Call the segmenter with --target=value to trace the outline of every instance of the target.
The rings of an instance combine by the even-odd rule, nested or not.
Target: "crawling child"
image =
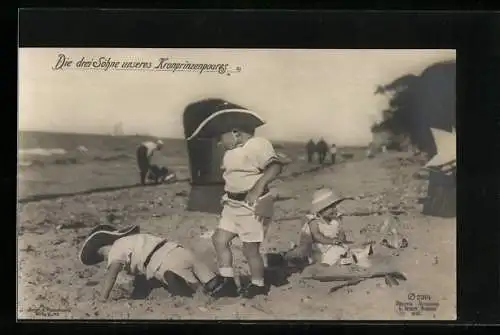
[[[196,258],[193,253],[176,242],[148,234],[141,234],[138,226],[132,226],[119,230],[107,225],[101,225],[92,230],[82,246],[79,256],[81,262],[86,265],[94,265],[107,260],[107,272],[101,295],[103,301],[108,299],[120,271],[125,271],[131,275],[144,275],[148,279],[155,278],[165,285],[172,294],[193,295],[201,283],[204,293],[217,299],[219,290],[223,283],[223,279],[210,270],[208,266]]]

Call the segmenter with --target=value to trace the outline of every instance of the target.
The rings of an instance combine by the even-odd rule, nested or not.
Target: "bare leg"
[[[252,282],[259,282],[264,280],[264,263],[262,257],[260,253],[260,243],[256,242],[243,242],[243,253],[246,258],[248,262],[252,278]]]
[[[217,254],[217,260],[219,268],[232,268],[233,264],[233,256],[230,248],[230,244],[232,240],[236,237],[236,234],[221,229],[217,229],[212,237],[212,241]]]
[[[218,228],[213,235],[212,239],[217,255],[217,259],[219,270],[219,276],[216,277],[216,281],[220,279],[220,283],[215,283],[217,286],[216,292],[212,290],[216,287],[210,287],[212,282],[208,283],[207,290],[212,291],[211,295],[216,298],[223,297],[237,297],[239,294],[234,278],[233,261],[233,256],[230,248],[231,242],[237,235],[222,229]]]

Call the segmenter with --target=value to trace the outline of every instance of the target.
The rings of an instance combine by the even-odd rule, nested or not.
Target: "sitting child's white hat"
[[[350,197],[343,197],[334,192],[331,188],[322,188],[314,192],[311,207],[311,213],[316,214],[329,207],[337,204],[343,201],[349,199],[353,199]]]

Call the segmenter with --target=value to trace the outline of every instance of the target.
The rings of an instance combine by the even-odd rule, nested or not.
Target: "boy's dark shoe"
[[[259,286],[251,283],[240,291],[241,295],[244,298],[250,299],[256,296],[263,295],[263,296],[267,296],[269,292],[269,285]]]
[[[230,297],[238,297],[239,295],[238,288],[234,279],[235,278],[218,276],[210,281],[212,282],[207,283],[206,288],[208,292],[211,296],[215,298]],[[214,280],[216,281],[211,284]]]

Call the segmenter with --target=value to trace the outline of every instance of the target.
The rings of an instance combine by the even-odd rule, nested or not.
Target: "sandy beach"
[[[304,274],[297,273],[290,276],[287,284],[272,288],[268,297],[249,300],[228,298],[212,301],[198,293],[194,298],[172,297],[160,286],[145,293],[135,288],[131,276],[120,275],[109,302],[101,303],[96,299],[104,274],[104,264],[88,267],[79,263],[77,255],[82,242],[92,227],[102,223],[111,223],[119,227],[139,223],[142,232],[164,236],[182,243],[193,250],[215,269],[215,257],[209,236],[217,225],[217,215],[189,212],[185,211],[189,187],[186,169],[177,169],[181,181],[154,187],[134,187],[18,203],[18,318],[93,319],[264,319],[367,320],[422,319],[451,320],[456,318],[456,220],[424,216],[419,201],[426,193],[426,180],[413,178],[421,166],[409,153],[387,152],[370,159],[347,159],[333,166],[307,166],[297,149],[284,150],[295,160],[281,179],[271,185],[279,195],[273,224],[263,248],[268,251],[287,250],[292,242],[298,242],[299,232],[310,203],[312,192],[320,186],[331,186],[341,194],[363,197],[359,200],[343,203],[342,211],[346,213],[366,212],[366,215],[346,215],[345,222],[349,239],[358,243],[366,241],[371,230],[386,218],[390,209],[399,211],[398,231],[409,239],[408,248],[396,250],[377,244],[374,248],[375,256],[384,257],[394,268],[405,273],[408,279],[393,287],[387,287],[383,279],[369,279],[357,285],[329,294],[329,289],[336,283],[324,283],[304,279]],[[80,164],[70,172],[62,172],[62,165],[51,171],[54,176],[80,178],[81,187],[90,187],[88,180],[96,180],[91,164]],[[398,310],[397,302],[406,302],[415,296],[437,304],[435,311],[424,311],[416,315]],[[108,170],[113,177],[113,185],[122,176],[119,186],[137,182],[133,165],[129,162],[127,173],[116,163],[116,171]],[[233,244],[235,255],[235,268],[240,276],[248,275],[248,268],[242,256],[240,242]],[[23,176],[48,175],[48,166],[45,171],[25,172]]]

